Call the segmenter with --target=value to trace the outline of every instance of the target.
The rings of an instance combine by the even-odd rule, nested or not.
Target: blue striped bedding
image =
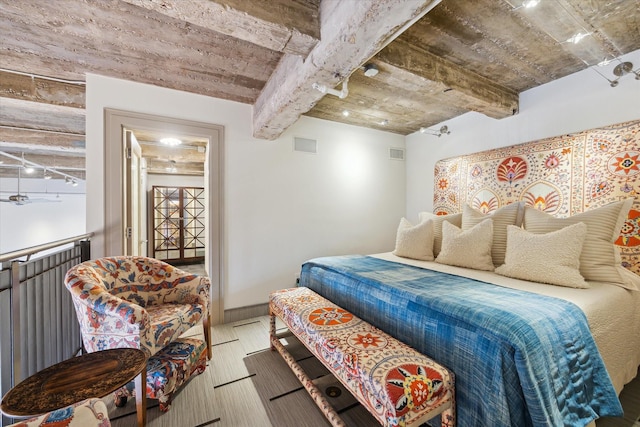
[[[299,285],[309,288],[449,368],[456,374],[458,426],[514,426],[583,426],[600,416],[622,416],[622,408],[591,334],[584,313],[572,303],[559,299],[497,286],[471,279],[365,256],[356,255],[315,259],[303,264]]]

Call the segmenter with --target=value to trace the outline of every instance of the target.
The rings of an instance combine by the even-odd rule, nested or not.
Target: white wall
[[[433,211],[433,175],[435,163],[441,159],[531,141],[631,120],[640,119],[640,80],[635,80],[633,75],[622,76],[617,87],[612,88],[607,81],[593,70],[588,69],[521,93],[520,98],[520,112],[515,116],[499,120],[489,118],[479,113],[469,113],[443,123],[449,126],[452,134],[440,137],[417,133],[406,136],[407,163],[407,201],[406,214],[409,219],[416,219],[419,211]],[[636,70],[640,64],[640,49],[622,58],[634,63]],[[599,70],[604,74],[613,77],[612,69],[617,62]]]
[[[404,147],[404,136],[303,117],[276,141],[257,140],[252,137],[252,106],[224,100],[94,75],[88,75],[86,97],[87,118],[87,229],[100,234],[104,232],[104,204],[106,199],[120,195],[104,195],[103,185],[104,167],[103,161],[104,107],[217,124],[225,127],[224,156],[224,297],[226,309],[267,302],[269,291],[292,285],[302,262],[311,257],[351,253],[371,253],[393,249],[398,221],[404,213],[405,199],[405,162],[389,160],[388,147]],[[293,152],[293,136],[318,139],[317,155]],[[94,257],[101,256],[100,238],[96,238],[92,253]]]
[[[76,188],[65,185],[63,180],[55,179],[49,180],[29,178],[21,178],[20,183],[20,193],[28,195],[32,203],[17,206],[12,203],[0,203],[0,253],[5,253],[75,236],[85,234],[85,207],[86,201],[83,181]],[[17,192],[17,179],[4,178],[0,180],[0,199],[6,199]],[[34,256],[38,257],[48,252],[43,252]]]

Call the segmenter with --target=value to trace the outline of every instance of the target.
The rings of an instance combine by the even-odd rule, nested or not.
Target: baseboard
[[[224,311],[224,324],[248,319],[261,316],[268,315],[269,313],[269,303],[263,303],[254,305],[230,309]]]

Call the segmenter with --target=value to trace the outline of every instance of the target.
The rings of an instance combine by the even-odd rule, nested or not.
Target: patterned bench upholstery
[[[345,425],[304,372],[288,353],[275,334],[275,316],[279,317],[291,331],[361,403],[384,426],[418,426],[441,413],[441,426],[455,427],[455,397],[453,373],[435,362],[329,301],[307,288],[300,287],[273,292],[270,297],[271,331],[271,345],[279,351],[333,426]]]
[[[189,378],[205,371],[207,359],[206,344],[203,340],[192,338],[181,338],[174,341],[150,358],[147,363],[147,374],[146,383],[147,397],[159,400],[159,409],[164,412],[169,410],[173,395]],[[134,381],[115,392],[116,400],[125,399],[134,395]]]

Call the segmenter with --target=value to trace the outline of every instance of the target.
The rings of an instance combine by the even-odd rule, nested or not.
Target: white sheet
[[[586,316],[595,341],[618,395],[625,384],[635,378],[640,364],[640,292],[627,290],[614,285],[590,282],[590,289],[577,289],[532,282],[501,276],[493,272],[481,271],[398,257],[389,252],[370,256],[395,262],[458,275],[510,288],[522,290],[559,298],[572,302],[582,309]]]

